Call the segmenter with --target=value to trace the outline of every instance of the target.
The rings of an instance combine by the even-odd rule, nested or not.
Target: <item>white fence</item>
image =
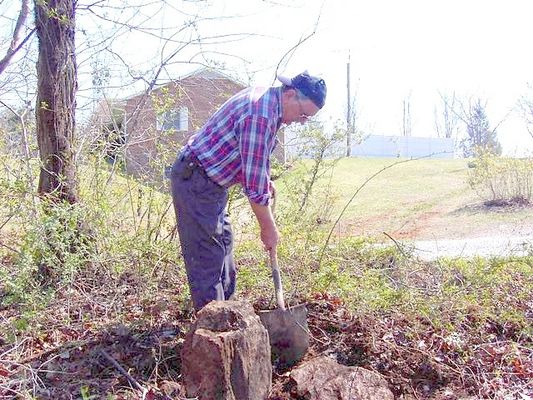
[[[428,156],[432,158],[453,158],[455,151],[454,138],[417,137],[407,136],[390,136],[370,135],[364,139],[362,143],[353,145],[351,152],[352,156],[377,157],[393,157],[412,158]]]

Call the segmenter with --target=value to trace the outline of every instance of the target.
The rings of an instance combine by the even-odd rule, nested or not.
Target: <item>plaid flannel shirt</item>
[[[224,187],[229,187],[235,184],[241,184],[245,194],[252,202],[263,205],[268,205],[270,200],[270,157],[276,145],[276,134],[281,124],[281,87],[262,88],[252,87],[239,92],[227,101],[222,106],[188,142],[184,149],[184,155],[192,154],[199,160],[209,177],[215,182]]]

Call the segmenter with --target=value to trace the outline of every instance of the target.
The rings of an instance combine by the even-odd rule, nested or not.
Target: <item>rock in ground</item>
[[[388,387],[386,380],[378,373],[358,367],[350,367],[339,364],[334,360],[325,356],[316,358],[304,363],[296,369],[291,372],[290,377],[296,383],[297,395],[305,397],[306,400],[394,400],[393,394]]]
[[[186,336],[181,355],[183,380],[188,397],[196,397],[200,400],[263,400],[267,398],[271,388],[272,380],[271,350],[267,332],[249,303],[237,301],[214,301],[205,306],[197,315],[197,319]]]

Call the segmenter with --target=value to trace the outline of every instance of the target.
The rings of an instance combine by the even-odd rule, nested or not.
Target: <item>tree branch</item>
[[[146,389],[141,385],[112,357],[108,354],[105,350],[101,349],[100,352],[126,379],[137,389],[144,393],[146,392]]]
[[[10,46],[7,51],[6,54],[2,60],[0,60],[0,74],[6,69],[9,63],[14,56],[17,52],[27,41],[35,31],[35,28],[31,30],[29,34],[22,40],[20,38],[24,25],[29,13],[29,0],[22,0],[21,8],[15,27],[12,40]]]
[[[276,79],[281,65],[287,57],[290,59],[299,46],[316,34],[317,28],[319,24],[321,15],[322,9],[324,5],[324,1],[323,3],[313,30],[311,33],[306,36],[301,38],[297,43],[288,50],[283,55],[277,65],[275,71],[273,82],[274,83]]]

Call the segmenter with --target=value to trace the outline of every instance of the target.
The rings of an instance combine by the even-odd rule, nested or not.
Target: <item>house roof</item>
[[[236,83],[245,85],[238,80],[230,76],[219,71],[214,70],[210,68],[204,67],[206,68],[201,68],[194,71],[179,78],[177,81],[183,80],[187,78],[194,77],[208,79],[208,80],[223,79],[230,80]]]
[[[218,71],[205,67],[193,71],[176,79],[154,86],[152,91],[156,91],[168,85],[181,82],[190,79],[204,79],[208,81],[227,80],[242,86],[244,88],[246,85],[238,80]],[[101,105],[102,109],[107,109],[107,112],[113,119],[118,120],[124,117],[124,109],[128,101],[129,100],[134,99],[140,96],[146,95],[146,90],[144,90],[135,94],[118,99],[102,101]]]
[[[204,67],[191,72],[176,79],[163,83],[154,86],[152,91],[162,88],[170,84],[178,82],[183,81],[190,78],[199,78],[209,80],[211,81],[216,80],[228,80],[243,86],[243,87],[247,86],[244,83],[230,76],[218,71],[214,70],[210,68]],[[120,99],[114,100],[113,103],[120,103],[133,98],[146,94],[146,90],[137,93]]]

